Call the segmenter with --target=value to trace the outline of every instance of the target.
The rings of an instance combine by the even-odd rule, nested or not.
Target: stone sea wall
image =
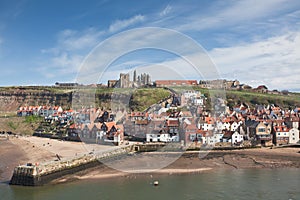
[[[26,165],[17,166],[14,170],[13,175],[9,183],[13,185],[36,186],[43,185],[51,181],[61,177],[65,175],[71,174],[93,167],[101,164],[101,160],[128,153],[134,150],[133,146],[125,146],[127,147],[117,148],[113,150],[105,152],[95,155],[88,155],[70,160],[54,162],[46,164],[36,165],[31,163]]]

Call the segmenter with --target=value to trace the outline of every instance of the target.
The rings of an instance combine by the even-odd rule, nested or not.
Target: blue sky
[[[271,89],[300,91],[299,75],[300,71],[300,0],[281,0],[207,1],[164,1],[111,1],[107,0],[99,1],[74,1],[0,0],[0,85],[53,85],[56,81],[63,82],[74,81],[82,63],[88,54],[102,41],[120,32],[134,28],[157,27],[172,29],[187,35],[199,43],[207,52],[219,71],[221,78],[230,79],[237,79],[254,87],[264,83]],[[117,65],[137,67],[144,64],[181,65],[172,54],[146,50],[139,53],[132,53],[115,62]],[[106,78],[116,79],[119,75],[116,71]],[[196,76],[190,78],[201,79]]]

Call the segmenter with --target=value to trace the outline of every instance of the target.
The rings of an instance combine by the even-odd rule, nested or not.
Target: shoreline
[[[189,174],[207,172],[220,169],[242,169],[255,168],[253,169],[266,168],[272,169],[277,168],[300,168],[300,157],[299,148],[257,148],[253,149],[225,150],[213,150],[208,152],[198,151],[196,152],[192,151],[184,152],[183,154],[174,152],[153,152],[139,153],[132,155],[126,155],[116,159],[106,161],[98,166],[87,169],[83,171],[61,177],[51,182],[55,183],[63,183],[75,180],[99,179],[125,177],[136,175],[153,175]],[[20,164],[25,164],[28,162],[53,162],[56,158],[54,150],[59,150],[63,158],[74,157],[74,152],[79,153],[87,153],[87,149],[82,146],[84,144],[49,140],[32,137],[25,138],[11,138],[7,141],[1,140],[0,143],[1,161],[0,166],[0,183],[7,183],[11,177],[14,168]],[[162,163],[169,158],[175,161],[161,167],[157,167],[153,165],[154,161],[158,163]],[[133,168],[137,164],[146,163],[141,167]],[[140,172],[138,173],[131,173],[130,170],[135,170],[132,172]],[[150,169],[160,169],[156,171]]]
[[[102,174],[98,174],[98,170],[92,169],[91,169],[83,175],[79,175],[75,174],[71,175],[68,175],[59,179],[54,180],[49,184],[59,184],[66,183],[74,181],[87,180],[94,180],[111,179],[126,178],[130,177],[143,176],[151,176],[149,177],[164,175],[177,175],[192,174],[196,174],[205,172],[213,170],[212,168],[205,168],[187,169],[183,169],[177,168],[179,169],[162,169],[155,171],[150,172],[147,170],[142,170],[138,172],[135,171],[131,173],[129,172],[123,172],[119,171],[115,172],[106,172]]]

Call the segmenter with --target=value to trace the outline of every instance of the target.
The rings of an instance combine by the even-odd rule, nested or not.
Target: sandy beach
[[[63,182],[71,180],[84,179],[95,179],[102,178],[125,177],[134,174],[172,174],[195,173],[201,173],[219,169],[227,169],[262,168],[300,168],[300,148],[258,148],[253,149],[222,151],[199,152],[171,153],[165,153],[157,152],[141,153],[123,156],[116,159],[106,160],[104,164],[81,172],[64,177],[56,182]],[[57,154],[62,159],[69,159],[75,156],[87,154],[92,151],[97,151],[106,150],[107,147],[100,145],[87,145],[77,142],[70,142],[34,137],[10,137],[9,140],[0,139],[0,182],[7,182],[11,178],[14,167],[20,164],[54,162],[57,160]]]

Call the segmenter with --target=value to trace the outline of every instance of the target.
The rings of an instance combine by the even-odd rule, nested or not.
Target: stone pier
[[[144,144],[136,145],[136,144],[119,148],[119,147],[112,150],[96,153],[91,155],[87,155],[70,160],[62,161],[50,162],[52,163],[36,164],[28,163],[28,164],[15,167],[13,175],[10,181],[10,184],[14,185],[33,186],[37,186],[46,184],[54,180],[66,175],[75,173],[101,164],[101,160],[111,158],[122,155],[127,154],[131,152],[137,152],[154,151],[164,146],[160,144]]]

